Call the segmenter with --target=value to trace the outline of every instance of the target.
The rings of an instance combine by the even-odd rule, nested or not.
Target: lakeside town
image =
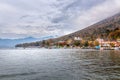
[[[98,38],[94,40],[85,40],[79,37],[74,37],[74,39],[69,39],[65,41],[58,41],[54,42],[52,39],[46,40],[41,41],[43,42],[36,42],[36,45],[35,43],[31,43],[27,44],[29,43],[21,44],[24,48],[33,48],[37,47],[40,48],[55,49],[61,49],[59,48],[66,49],[90,49],[105,50],[120,50],[120,39],[112,40],[106,40],[99,38]],[[19,45],[15,46],[17,47],[21,46]],[[30,45],[29,46],[29,47],[26,46]]]
[[[56,38],[52,38],[45,40],[43,40],[35,42],[27,43],[17,44],[15,47],[31,48],[40,48],[55,49],[63,48],[64,49],[90,49],[105,50],[120,50],[120,28],[118,27],[114,28],[116,27],[112,27],[115,29],[106,29],[102,30],[100,28],[100,30],[98,29],[93,31],[93,34],[91,30],[89,32],[89,29],[87,29],[88,33],[85,33],[87,32],[83,30],[81,30],[85,32],[82,33],[77,32],[67,35],[65,35],[61,37]]]
[[[99,38],[95,39],[97,40],[92,41],[88,41],[83,39],[79,37],[74,37],[74,39],[69,39],[66,41],[59,41],[55,43],[52,43],[52,40],[49,40],[46,42],[43,41],[42,47],[53,49],[51,48],[76,48],[79,49],[77,48],[86,49],[91,49],[106,50],[120,50],[120,39],[115,40],[117,41],[113,40],[115,41],[106,40]]]

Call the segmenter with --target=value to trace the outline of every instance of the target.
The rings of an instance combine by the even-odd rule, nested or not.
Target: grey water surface
[[[107,51],[91,50],[73,49],[0,49],[0,80],[120,80],[120,51]]]

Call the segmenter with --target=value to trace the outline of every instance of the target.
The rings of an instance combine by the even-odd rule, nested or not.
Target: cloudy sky
[[[61,36],[67,34],[71,33],[84,28],[99,21],[111,16],[119,12],[120,12],[120,0],[0,0],[0,38],[20,38],[32,36],[33,37],[39,37],[55,35]]]

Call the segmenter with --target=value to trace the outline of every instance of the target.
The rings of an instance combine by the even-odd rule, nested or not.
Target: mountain
[[[86,28],[78,31],[64,36],[54,39],[55,41],[62,40],[63,41],[64,39],[64,41],[68,39],[76,37],[80,37],[84,39],[90,40],[93,39],[93,40],[99,37],[100,38],[102,38],[107,39],[109,35],[109,33],[117,29],[119,30],[120,28],[120,13],[119,13],[115,15],[106,19],[99,22],[90,26],[89,26]]]
[[[46,37],[36,38],[30,37],[18,39],[0,39],[0,48],[7,48],[14,47],[16,44],[27,43],[38,41],[45,40],[51,38],[56,38],[53,36],[44,36]]]
[[[111,32],[114,32],[110,35],[114,35],[112,34],[115,33],[117,33],[118,38],[120,36],[119,31],[115,32],[117,31],[115,30],[120,30],[120,13],[119,13],[115,15],[99,22],[90,26],[89,26],[86,28],[70,34],[57,38],[52,39],[52,42],[65,41],[69,39],[74,39],[74,37],[80,37],[86,40],[96,40],[94,39],[99,38],[107,39],[111,36],[109,36]],[[32,46],[30,45],[36,46],[34,45],[41,46],[39,45],[43,42],[39,41],[38,42],[23,44],[18,44],[18,47],[22,47],[23,45],[26,46]],[[115,35],[117,34],[114,34]]]

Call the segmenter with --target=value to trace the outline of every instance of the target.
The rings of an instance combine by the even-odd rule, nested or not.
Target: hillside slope
[[[62,40],[66,40],[70,38],[74,38],[76,35],[76,37],[80,37],[86,39],[95,39],[99,37],[104,38],[106,39],[111,31],[113,31],[118,28],[120,29],[120,13],[118,14],[117,14],[111,17],[99,22],[88,27],[84,29],[78,31],[74,33],[60,37],[60,38],[55,39],[55,41]]]

